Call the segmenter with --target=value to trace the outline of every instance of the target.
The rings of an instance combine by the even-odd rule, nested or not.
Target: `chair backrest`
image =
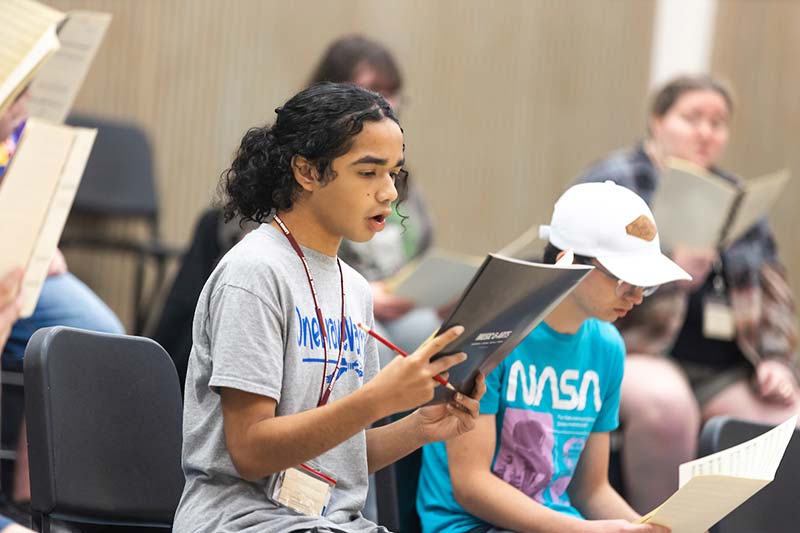
[[[73,204],[72,211],[81,213],[145,217],[154,221],[158,218],[158,199],[154,173],[152,150],[147,136],[141,128],[135,124],[111,120],[106,118],[72,114],[67,120],[68,125],[92,128],[96,128],[98,133]]]
[[[170,526],[185,482],[181,468],[182,404],[176,371],[170,358],[158,344],[146,338],[98,333],[64,327],[39,329],[33,336],[26,350],[24,364],[25,398],[31,483],[31,512],[66,520],[116,524]]]
[[[776,475],[775,480],[744,503],[711,529],[711,533],[750,533],[760,531],[775,533],[796,533],[800,527],[795,514],[800,498],[800,430],[795,430]],[[703,456],[717,452],[739,444],[764,433],[774,426],[755,423],[727,417],[713,417],[705,424],[700,436],[699,453]]]

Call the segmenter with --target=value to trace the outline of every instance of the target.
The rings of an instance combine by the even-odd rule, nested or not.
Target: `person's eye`
[[[683,119],[687,122],[692,125],[696,125],[699,121],[700,120],[700,116],[696,113],[689,113],[691,114],[686,114],[682,115]]]
[[[371,177],[376,175],[375,171],[373,170],[365,170],[359,172],[360,175],[366,177]]]
[[[727,128],[727,120],[719,118],[715,118],[717,119],[712,119],[711,124],[713,129],[722,129]]]

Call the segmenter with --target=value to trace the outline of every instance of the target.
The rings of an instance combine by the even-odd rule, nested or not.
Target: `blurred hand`
[[[798,392],[798,388],[795,377],[790,369],[784,364],[775,360],[763,360],[757,365],[755,378],[759,395],[764,399],[771,402],[786,405],[791,405],[797,400]]]
[[[67,272],[68,270],[67,264],[64,256],[60,249],[56,249],[55,253],[48,268],[47,276],[53,276],[63,274]]]
[[[377,376],[364,385],[363,389],[373,391],[377,403],[383,410],[382,417],[416,408],[430,401],[434,395],[434,388],[440,385],[432,377],[446,373],[448,369],[465,360],[467,356],[462,352],[441,357],[432,362],[431,358],[459,336],[465,329],[461,326],[456,326],[422,344],[418,349],[407,357],[397,356],[377,374]],[[465,400],[465,404],[471,404]]]
[[[18,126],[23,121],[28,117],[27,103],[30,97],[28,90],[26,88],[6,110],[0,117],[0,142],[5,141]]]
[[[451,402],[423,407],[417,410],[415,414],[419,422],[424,441],[431,442],[447,440],[472,430],[479,414],[480,400],[486,391],[485,378],[481,373],[476,378],[474,389],[469,397],[461,393],[457,393]]]
[[[717,253],[712,249],[689,248],[682,246],[677,246],[672,250],[671,259],[692,276],[692,281],[679,281],[693,291],[699,288],[705,281],[709,274],[714,263],[718,257]]]
[[[378,281],[370,283],[372,291],[374,315],[377,320],[381,322],[390,322],[399,318],[415,307],[414,302],[397,296],[387,291],[383,282]]]
[[[20,293],[18,295],[24,272],[20,267],[5,274],[0,280],[0,350],[5,345],[11,330],[14,324],[18,318],[22,302],[22,297]]]

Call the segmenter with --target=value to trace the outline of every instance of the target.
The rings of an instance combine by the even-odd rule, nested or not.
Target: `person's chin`
[[[628,314],[629,310],[617,308],[616,308],[608,314],[612,317],[611,318],[608,322],[613,322],[619,319],[623,318]]]
[[[352,231],[350,231],[348,235],[344,235],[346,239],[352,242],[366,242],[370,240],[374,237],[377,232],[372,230],[367,224],[365,227]]]

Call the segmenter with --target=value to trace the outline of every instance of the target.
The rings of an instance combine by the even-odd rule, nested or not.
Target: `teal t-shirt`
[[[566,489],[573,475],[589,433],[613,431],[618,425],[618,413],[625,349],[621,335],[611,324],[590,318],[575,334],[560,334],[543,322],[525,338],[486,379],[487,391],[481,402],[481,414],[496,414],[496,447],[492,467],[493,473],[540,503],[554,510],[579,517],[580,513],[571,505]],[[456,502],[450,481],[445,443],[437,442],[424,447],[417,497],[417,510],[426,533],[462,533],[485,523],[471,515]]]

